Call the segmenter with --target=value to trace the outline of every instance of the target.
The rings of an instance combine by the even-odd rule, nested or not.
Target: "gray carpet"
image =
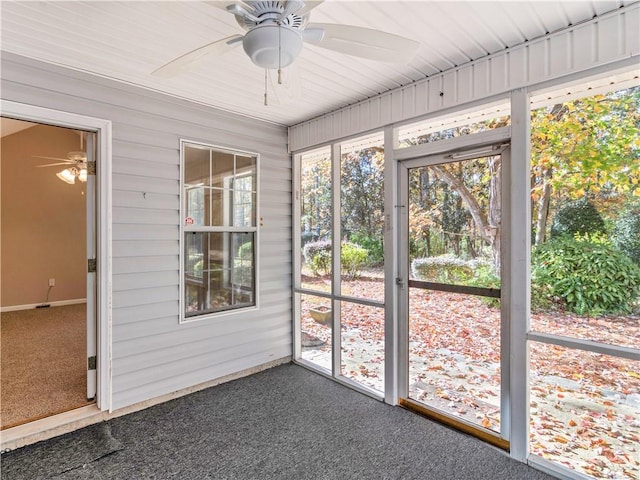
[[[102,434],[94,426],[2,455],[2,480],[57,478],[62,480],[79,479],[289,479],[294,480],[311,479],[530,480],[550,480],[549,476],[511,459],[504,453],[476,439],[420,417],[408,411],[381,403],[298,366],[284,365],[255,375],[186,396],[145,410],[108,421],[111,436],[122,444],[122,449],[62,473],[58,466],[73,444],[92,441],[92,437]]]

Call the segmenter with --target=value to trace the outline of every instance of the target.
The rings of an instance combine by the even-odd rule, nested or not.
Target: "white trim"
[[[528,340],[547,344],[551,344],[568,348],[575,349],[612,356],[623,358],[635,361],[640,361],[640,349],[610,344],[606,344],[601,342],[573,337],[568,337],[547,333],[530,331],[527,336]]]
[[[41,309],[44,305],[48,305],[44,308],[86,303],[87,299],[85,297],[80,299],[73,299],[56,301],[46,302],[35,304],[29,304],[6,306],[0,308],[0,313],[16,311],[28,310],[33,309],[40,307]]]
[[[96,297],[97,307],[97,346],[98,380],[96,401],[99,408],[103,410],[112,408],[112,248],[112,218],[111,168],[112,124],[110,120],[91,117],[0,99],[0,109],[2,115],[27,121],[96,132],[98,136],[98,162],[97,166],[98,190],[96,198],[98,215],[96,224],[97,230],[97,247],[98,281]]]
[[[385,323],[384,327],[385,341],[385,355],[384,360],[385,364],[384,395],[385,402],[392,405],[398,405],[398,387],[399,365],[398,358],[399,342],[396,304],[397,306],[398,292],[395,282],[397,274],[397,254],[398,246],[394,239],[397,229],[397,218],[395,206],[398,194],[397,187],[397,172],[394,148],[397,137],[397,130],[388,126],[384,131],[384,232],[383,236],[384,246],[383,256],[384,260],[384,277],[385,281],[384,292]]]
[[[513,91],[511,102],[511,155],[510,162],[503,164],[504,172],[506,200],[503,204],[503,218],[506,223],[505,235],[503,241],[504,254],[503,275],[509,281],[503,282],[502,307],[507,316],[509,338],[503,339],[510,345],[509,393],[510,415],[509,426],[510,456],[525,463],[528,454],[529,422],[529,372],[527,332],[529,328],[530,302],[530,222],[531,216],[530,187],[530,122],[529,97],[525,89]]]
[[[534,468],[561,480],[593,480],[594,477],[586,475],[556,462],[552,462],[539,456],[533,454],[528,457],[528,464]]]

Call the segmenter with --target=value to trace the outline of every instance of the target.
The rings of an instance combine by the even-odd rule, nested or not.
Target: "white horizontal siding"
[[[514,89],[539,84],[598,66],[605,65],[640,55],[640,4],[636,2],[609,14],[503,51],[371,98],[342,109],[293,126],[289,128],[289,151],[299,151],[334,140],[354,135],[429,114],[443,109],[505,93]]]
[[[112,390],[113,408],[119,408],[264,364],[291,355],[291,170],[290,159],[286,147],[286,128],[231,114],[106,79],[16,56],[2,53],[2,99],[112,120],[112,226],[112,289]],[[261,308],[198,322],[179,324],[179,141],[188,139],[261,154],[260,212],[265,224],[260,228],[259,263],[273,272],[259,271]]]

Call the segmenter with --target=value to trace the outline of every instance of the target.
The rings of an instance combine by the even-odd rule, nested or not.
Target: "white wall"
[[[2,99],[110,120],[113,126],[112,162],[113,236],[112,385],[113,405],[115,409],[286,357],[291,356],[291,162],[286,150],[287,133],[285,128],[235,115],[109,80],[2,52]],[[259,310],[184,324],[178,324],[179,301],[179,142],[181,138],[260,153],[261,157],[260,184],[260,206],[264,224],[260,229]]]

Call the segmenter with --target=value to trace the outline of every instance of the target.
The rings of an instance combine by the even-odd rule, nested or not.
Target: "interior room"
[[[1,425],[2,474],[12,478],[130,478],[134,476],[196,478],[408,478],[637,479],[640,474],[640,154],[640,1],[326,1],[89,2],[1,2],[1,85],[2,147]]]
[[[70,167],[75,168],[68,160],[68,156],[84,150],[83,139],[86,133],[58,127],[2,118],[2,200],[1,233],[2,251],[1,276],[2,347],[0,380],[2,396],[1,406],[2,430],[87,405],[86,376],[87,326],[86,295],[86,182],[67,183],[56,176]]]

